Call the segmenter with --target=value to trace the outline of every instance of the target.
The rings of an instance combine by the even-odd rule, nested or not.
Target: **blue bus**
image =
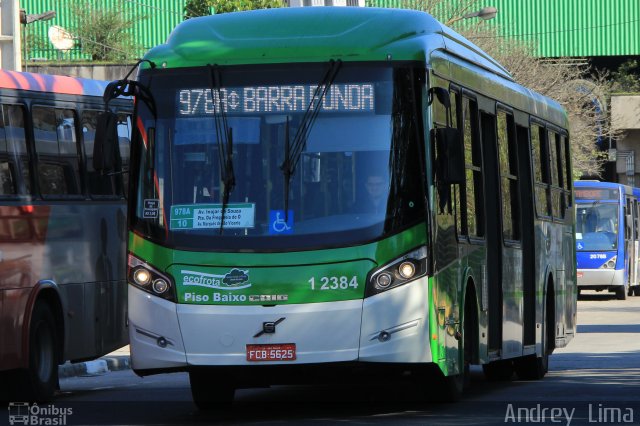
[[[640,287],[638,281],[638,234],[638,200],[640,196],[640,189],[616,183],[593,181],[578,181],[574,183],[576,206],[576,246],[578,291],[584,290],[609,291],[614,292],[617,298],[623,300],[629,295],[640,295]]]

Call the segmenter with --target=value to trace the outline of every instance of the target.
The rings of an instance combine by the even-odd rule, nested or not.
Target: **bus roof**
[[[205,66],[209,64],[231,65],[325,62],[331,59],[349,61],[418,61],[430,64],[434,57],[443,54],[452,60],[459,61],[482,77],[475,80],[479,93],[491,87],[507,88],[514,96],[514,106],[537,115],[564,128],[568,128],[566,113],[557,102],[518,84],[502,66],[477,46],[425,12],[404,9],[348,7],[299,7],[256,10],[221,14],[189,19],[178,25],[170,35],[166,43],[150,50],[144,57],[162,69]],[[146,71],[152,66],[144,61],[139,68]],[[484,93],[491,97],[495,93]]]
[[[591,180],[578,180],[574,182],[574,187],[582,187],[605,188],[617,188],[622,187],[627,188],[631,188],[630,186],[623,184],[614,182],[610,182]]]
[[[298,8],[279,8],[230,13],[189,19],[178,25],[170,35],[166,43],[149,51],[145,58],[172,68],[210,64],[229,65],[292,62],[314,62],[338,59],[357,61],[411,60],[424,60],[432,49],[457,49],[464,58],[472,58],[485,68],[506,78],[512,79],[507,71],[479,48],[426,13],[412,10],[380,8],[342,7],[302,7]]]
[[[102,96],[109,81],[94,80],[55,75],[40,74],[0,70],[0,89],[15,89],[42,92],[77,95],[98,96]]]
[[[579,180],[574,182],[574,189],[582,188],[591,189],[618,189],[622,195],[640,195],[640,190],[624,184],[612,182],[608,182],[591,180]]]

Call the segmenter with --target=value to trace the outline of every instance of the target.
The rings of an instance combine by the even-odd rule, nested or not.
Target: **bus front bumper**
[[[326,303],[288,304],[272,306],[233,306],[176,304],[151,295],[129,285],[129,330],[133,370],[142,375],[204,367],[318,364],[354,362],[407,363],[423,363],[431,361],[428,315],[428,279],[422,278],[411,283],[365,299]],[[250,345],[286,345],[290,348],[295,343],[295,360],[262,362],[249,359]],[[275,332],[265,332],[265,323],[274,323]]]
[[[625,285],[624,284],[624,270],[602,269],[577,269],[577,285],[579,289],[587,289],[602,290]]]

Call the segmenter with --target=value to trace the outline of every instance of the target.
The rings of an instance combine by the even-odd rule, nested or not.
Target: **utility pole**
[[[19,16],[19,7],[18,0],[2,0],[0,3],[0,69],[7,70],[22,71],[21,54],[21,32]]]

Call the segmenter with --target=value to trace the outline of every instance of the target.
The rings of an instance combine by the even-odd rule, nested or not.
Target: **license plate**
[[[577,272],[577,276],[578,278],[582,278],[583,276],[583,272]]]
[[[292,361],[296,359],[296,345],[293,343],[289,343],[285,344],[246,344],[246,357],[247,361],[257,362],[272,361]]]

